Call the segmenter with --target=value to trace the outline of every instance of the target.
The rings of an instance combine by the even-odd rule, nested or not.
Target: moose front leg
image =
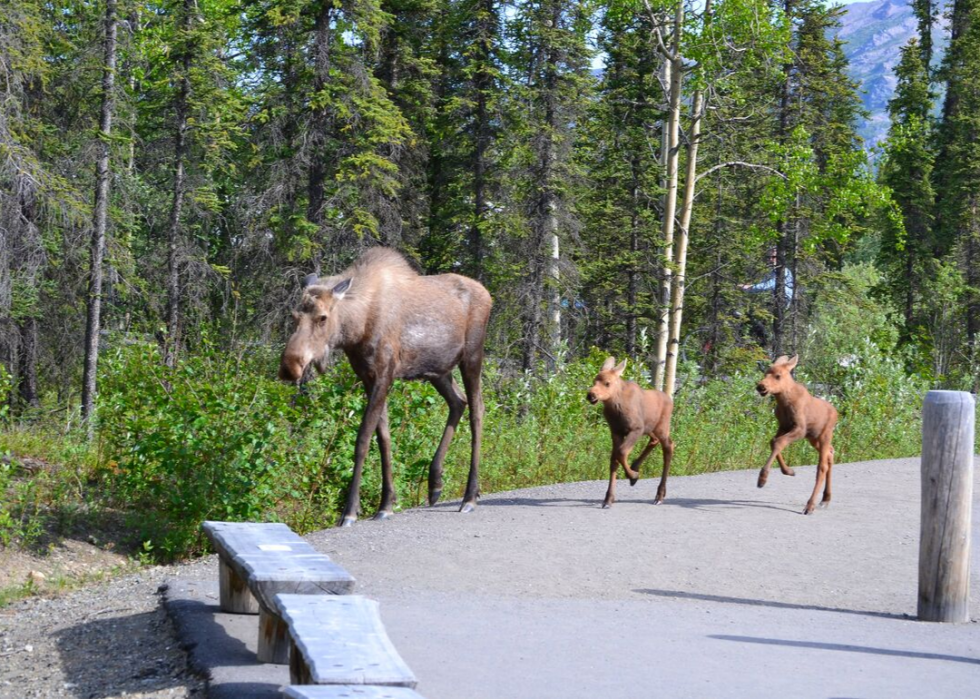
[[[614,436],[610,462],[610,469],[609,484],[602,508],[609,508],[615,501],[615,486],[618,468],[622,466],[628,478],[633,479],[638,478],[638,474],[630,468],[628,461],[629,453],[642,433],[636,432],[621,436]]]
[[[355,464],[347,499],[342,518],[337,526],[344,527],[351,526],[356,521],[360,502],[359,493],[363,468],[370,445],[370,439],[378,428],[381,417],[386,407],[387,394],[391,384],[390,379],[383,380],[379,379],[367,387],[368,397],[368,403],[358,433],[355,446]]]
[[[760,472],[758,479],[757,486],[760,488],[765,487],[772,464],[781,454],[782,450],[801,437],[805,434],[805,430],[799,427],[795,427],[785,432],[780,431],[771,442],[771,454]]]
[[[380,454],[382,469],[382,485],[381,498],[378,510],[374,518],[376,520],[383,520],[392,516],[395,497],[391,451],[391,444],[388,417],[387,404],[385,400],[376,430],[376,437]]]
[[[630,485],[633,486],[638,482],[639,476],[639,471],[640,467],[648,456],[650,454],[660,441],[657,437],[651,435],[649,443],[645,447],[638,458],[637,458],[632,462],[631,467],[635,473],[634,477],[629,477]]]

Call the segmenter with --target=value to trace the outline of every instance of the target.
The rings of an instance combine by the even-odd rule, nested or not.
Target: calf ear
[[[627,359],[624,359],[620,364],[615,367],[614,372],[617,376],[621,376],[625,369],[627,364]]]
[[[606,359],[601,368],[601,371],[607,371],[611,369],[615,366],[616,362],[615,358],[610,356]]]
[[[798,362],[798,355],[794,354],[792,357],[787,360],[787,368],[791,371],[797,366]]]
[[[313,273],[308,275],[302,280],[301,285],[301,289],[305,289],[310,286],[316,283],[319,279],[317,274]]]
[[[331,292],[334,299],[337,300],[342,300],[349,289],[352,282],[352,278],[347,278],[334,286]]]
[[[789,359],[786,355],[782,355],[777,358],[773,363],[775,365],[788,363]]]

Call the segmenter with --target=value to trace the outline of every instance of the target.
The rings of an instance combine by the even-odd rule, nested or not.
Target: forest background
[[[80,527],[117,528],[148,557],[173,558],[202,551],[201,519],[272,518],[305,530],[332,524],[350,472],[363,392],[343,358],[303,394],[275,380],[277,356],[291,329],[290,310],[305,274],[337,272],[370,245],[394,246],[423,273],[459,272],[483,281],[495,299],[487,346],[483,491],[605,475],[608,437],[599,412],[583,398],[605,356],[629,357],[628,377],[674,392],[677,473],[759,467],[773,429],[770,406],[753,394],[760,362],[784,353],[802,356],[798,377],[841,410],[836,458],[846,461],[917,454],[921,398],[929,387],[977,391],[980,353],[980,0],[948,2],[913,0],[919,33],[901,52],[887,140],[870,150],[857,135],[865,115],[837,33],[843,10],[815,0],[516,0],[0,0],[0,547],[32,547]],[[401,507],[422,503],[426,470],[446,417],[442,401],[429,385],[401,384],[392,395],[390,413]],[[447,490],[461,490],[469,442],[464,426],[447,459]],[[378,469],[368,468],[364,510],[378,498]],[[790,460],[813,462],[801,445]]]

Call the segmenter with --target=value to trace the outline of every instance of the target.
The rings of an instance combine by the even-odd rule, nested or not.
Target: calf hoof
[[[814,505],[808,503],[805,508],[802,514],[807,515],[811,514],[814,510]]]
[[[435,505],[439,500],[441,496],[442,490],[441,488],[437,489],[429,490],[428,501],[428,505],[431,506]]]
[[[471,502],[464,502],[461,506],[459,512],[464,514],[471,512],[475,509],[475,503]]]
[[[389,519],[393,516],[393,512],[389,511],[381,510],[374,515],[373,520],[377,521],[381,521]]]
[[[629,482],[630,486],[635,486],[639,479],[639,475],[635,476],[637,477],[633,477],[629,478]]]
[[[350,527],[354,524],[356,520],[356,516],[344,516],[338,524],[338,527],[343,528]]]
[[[757,482],[757,486],[758,488],[762,488],[766,485],[767,481],[767,476],[765,475],[760,475]]]
[[[601,504],[602,509],[607,509],[611,507],[615,501],[614,499],[607,498],[607,499],[603,501],[602,506]]]
[[[792,468],[788,468],[783,470],[782,471],[783,475],[790,476],[796,476],[795,472]]]

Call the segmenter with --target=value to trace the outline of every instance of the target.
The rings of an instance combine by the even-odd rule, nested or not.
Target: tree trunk
[[[100,122],[93,224],[90,252],[90,268],[81,409],[83,419],[89,423],[89,434],[91,438],[93,424],[91,420],[94,414],[101,324],[101,310],[103,275],[103,261],[106,244],[107,215],[110,179],[110,136],[114,105],[114,87],[116,60],[116,0],[106,0],[105,31],[103,51],[104,61]]]
[[[40,406],[37,372],[38,346],[38,330],[37,319],[33,316],[28,316],[17,324],[19,335],[18,362],[18,392],[21,404],[27,407],[35,408]]]
[[[328,138],[329,120],[329,107],[324,105],[313,110],[310,131],[310,154],[309,159],[307,220],[316,225],[318,229],[322,227],[327,169],[327,155],[325,151]],[[331,42],[330,16],[332,4],[324,2],[317,16],[314,31],[313,67],[313,94],[317,95],[326,89],[329,79]]]
[[[673,278],[670,311],[670,325],[665,369],[664,390],[668,395],[673,395],[675,386],[686,279],[686,262],[697,175],[697,166],[702,124],[703,98],[703,91],[697,88],[692,99],[692,114],[688,141],[685,180],[674,258],[676,266],[676,273]],[[704,11],[705,23],[710,22],[711,12],[711,0],[707,0]]]
[[[469,246],[474,278],[482,281],[484,277],[483,262],[483,237],[482,232],[487,214],[486,180],[487,176],[487,154],[491,141],[490,118],[488,103],[488,94],[492,85],[492,75],[489,68],[491,59],[496,15],[494,11],[493,0],[483,0],[481,7],[482,15],[478,24],[477,52],[475,60],[479,63],[474,78],[474,88],[476,92],[476,111],[473,190],[474,194],[473,220],[469,233]]]
[[[168,259],[167,274],[167,335],[164,352],[164,363],[170,367],[174,366],[180,342],[180,261],[179,256],[181,215],[185,193],[185,163],[188,151],[187,133],[190,108],[190,72],[192,63],[191,42],[188,36],[192,26],[195,0],[184,0],[183,11],[184,46],[179,59],[179,85],[175,100],[174,163],[174,176],[172,202],[167,231]]]
[[[677,198],[679,149],[679,129],[683,63],[679,53],[683,21],[683,3],[678,1],[674,20],[671,56],[665,64],[669,88],[669,105],[668,120],[662,154],[666,159],[663,212],[661,229],[664,248],[664,273],[662,279],[654,384],[659,390],[664,388],[669,331],[670,310],[670,298],[672,287],[672,274],[674,232]]]
[[[627,273],[627,296],[626,329],[626,355],[633,358],[636,352],[637,334],[637,315],[636,311],[639,277],[636,261],[640,246],[640,183],[639,158],[635,156],[631,160],[631,192],[630,243],[631,258]]]

